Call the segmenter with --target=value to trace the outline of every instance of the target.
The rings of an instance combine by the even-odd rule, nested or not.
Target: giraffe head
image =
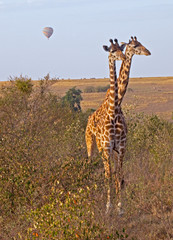
[[[138,42],[136,37],[131,37],[131,41],[130,39],[129,42],[127,45],[128,50],[134,55],[134,54],[139,55],[147,55],[145,56],[151,55],[150,51],[146,48],[139,42]]]
[[[116,40],[115,38],[114,43],[112,39],[108,40],[110,41],[111,45],[110,47],[104,45],[104,47],[103,45],[104,50],[109,52],[109,59],[113,60],[111,61],[121,60],[125,60],[126,58],[122,51],[124,50],[125,44],[123,44],[120,46],[119,46],[117,38]]]

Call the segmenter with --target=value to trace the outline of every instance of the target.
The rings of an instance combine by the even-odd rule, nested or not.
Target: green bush
[[[65,96],[61,99],[61,101],[63,106],[69,106],[72,111],[81,111],[81,108],[80,103],[82,99],[81,93],[83,92],[79,89],[76,89],[76,87],[74,87],[70,89],[66,92]]]
[[[14,78],[10,77],[10,80],[14,82],[16,88],[21,92],[25,94],[30,94],[32,91],[33,83],[32,85],[31,78],[25,77],[24,78],[21,74],[20,77],[16,77]]]

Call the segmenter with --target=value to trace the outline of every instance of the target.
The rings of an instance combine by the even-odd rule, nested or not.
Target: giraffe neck
[[[126,58],[127,59],[122,62],[119,74],[118,83],[118,104],[120,105],[126,92],[129,80],[130,71],[132,60],[133,55],[134,55],[127,46],[125,54]]]
[[[110,57],[109,59],[109,63],[110,79],[110,91],[109,104],[108,113],[110,117],[114,119],[115,117],[115,113],[117,112],[118,108],[118,87],[116,71],[115,61],[113,61]]]

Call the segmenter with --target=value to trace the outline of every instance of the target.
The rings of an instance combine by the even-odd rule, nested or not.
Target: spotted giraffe
[[[118,101],[119,105],[121,104],[123,99],[126,92],[129,81],[130,70],[131,68],[132,59],[134,55],[147,55],[145,56],[151,55],[150,51],[143,46],[137,39],[136,37],[131,37],[131,39],[127,45],[127,43],[123,43],[123,47],[127,46],[126,47],[126,49],[125,53],[126,59],[122,61],[122,62],[119,74],[119,78],[117,79],[118,83]],[[108,107],[110,89],[108,89],[104,100],[100,107],[93,113],[92,117],[88,123],[93,130],[92,129],[91,134],[95,132],[95,127],[100,118],[104,113]],[[92,147],[88,148],[88,155],[90,158],[93,154],[94,147],[94,143],[92,144],[91,142],[91,146]]]
[[[127,88],[129,80],[130,69],[133,55],[135,54],[140,55],[150,55],[151,53],[139,42],[138,42],[136,37],[132,37],[128,44],[124,43],[122,48],[124,48],[126,44],[126,50],[125,54],[126,58],[122,63],[118,80],[118,103],[119,107],[116,124],[116,130],[117,134],[124,130],[124,137],[117,136],[115,142],[116,143],[114,147],[115,153],[115,160],[114,175],[115,181],[116,191],[119,201],[119,207],[121,207],[121,203],[120,199],[121,199],[120,193],[123,180],[122,168],[123,160],[124,155],[126,146],[126,138],[127,128],[124,117],[123,113],[120,106]],[[97,125],[100,124],[100,119],[104,118],[105,115],[108,109],[109,104],[110,88],[107,92],[106,97],[104,101],[100,107],[89,117],[85,135],[86,137],[88,156],[92,157],[95,144],[95,137],[97,133]]]
[[[96,141],[98,149],[102,154],[105,172],[105,177],[107,189],[107,203],[106,208],[108,213],[111,204],[112,192],[111,183],[112,175],[111,164],[110,162],[112,158],[113,150],[119,138],[123,139],[126,134],[126,130],[120,129],[117,123],[118,114],[120,110],[118,103],[118,86],[117,81],[115,61],[118,60],[125,60],[125,56],[122,52],[124,45],[120,46],[116,40],[114,44],[111,38],[111,47],[103,46],[104,50],[109,52],[109,60],[110,82],[110,93],[108,107],[104,114],[97,123],[97,127],[96,125],[94,134],[96,138]],[[90,136],[93,137],[93,136],[86,134],[86,139],[87,147],[90,148],[91,141]],[[90,126],[87,126],[86,132],[91,131]]]
[[[134,55],[144,55],[148,56],[151,55],[150,51],[139,42],[136,37],[131,37],[131,39],[128,44],[126,43],[122,43],[126,45],[126,49],[125,53],[126,59],[122,62],[119,74],[118,83],[118,99],[119,99],[118,103],[121,104],[123,99],[126,92],[129,81],[130,70],[131,68],[132,59]],[[108,89],[106,96],[105,100],[106,100],[108,100],[109,96],[109,91]],[[106,104],[106,103],[104,100],[104,104]]]

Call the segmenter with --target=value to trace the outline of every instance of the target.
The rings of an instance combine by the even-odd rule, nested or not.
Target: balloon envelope
[[[45,27],[43,30],[43,34],[49,39],[53,33],[53,28],[49,27]]]

